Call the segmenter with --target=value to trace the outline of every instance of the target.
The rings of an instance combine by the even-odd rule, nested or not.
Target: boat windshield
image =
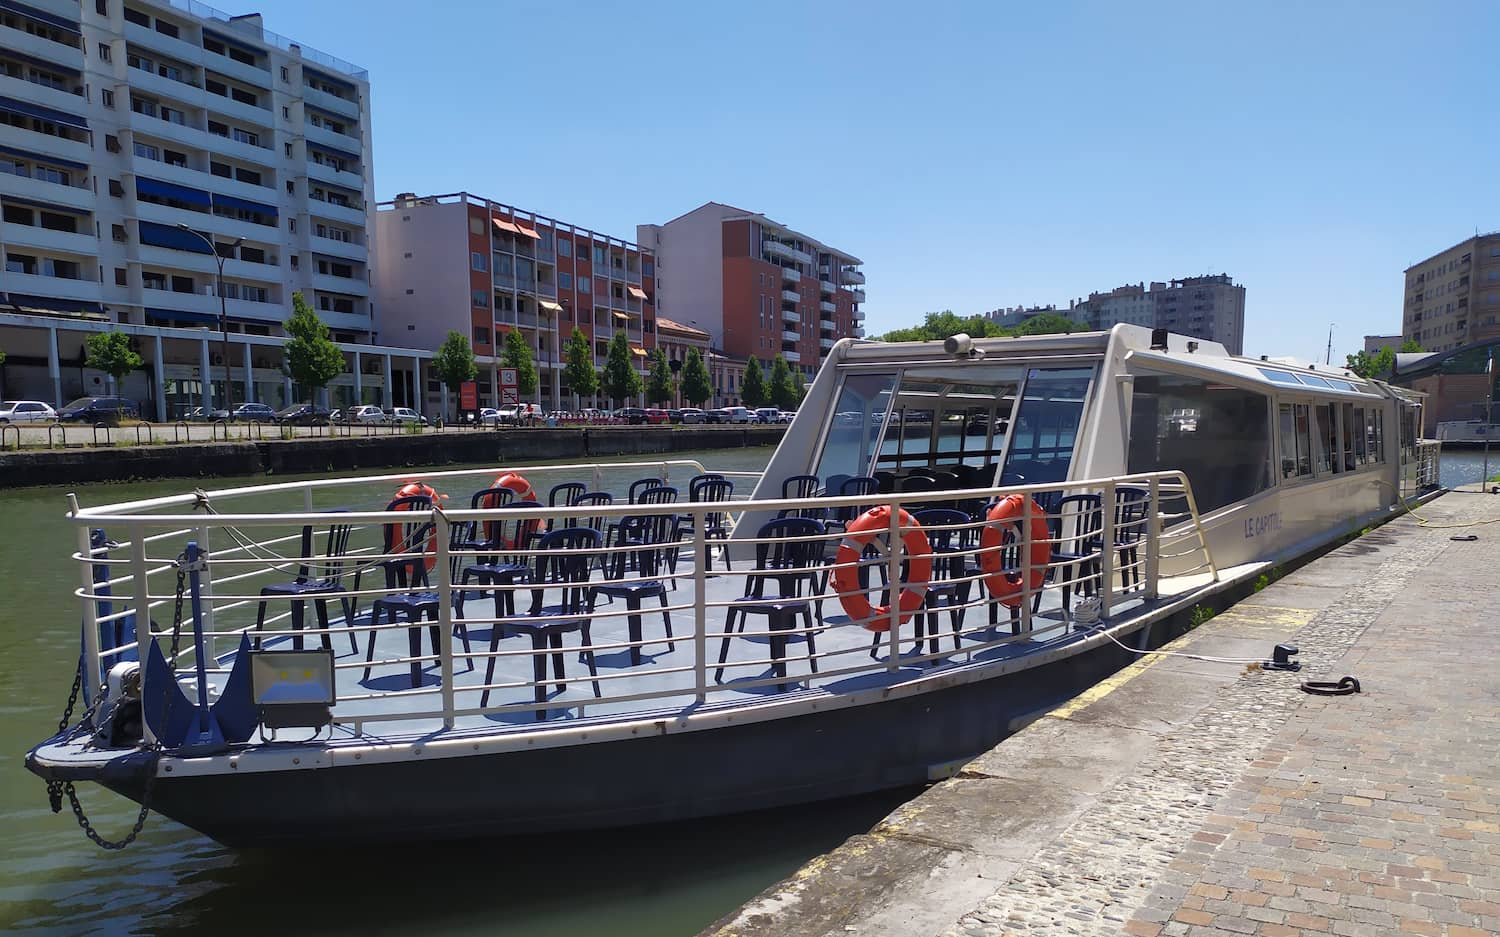
[[[1067,479],[1094,367],[1080,368],[1032,368],[1028,374],[1012,436],[1001,483],[1033,484],[1063,481]]]

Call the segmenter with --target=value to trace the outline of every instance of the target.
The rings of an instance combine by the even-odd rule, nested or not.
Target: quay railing
[[[624,719],[812,691],[838,693],[895,686],[933,672],[964,669],[1078,641],[1108,640],[1097,632],[1123,623],[1158,599],[1195,589],[1217,578],[1189,483],[1176,471],[1065,483],[938,491],[746,500],[760,473],[711,473],[693,459],[401,474],[244,487],[75,509],[87,696],[92,696],[113,666],[143,658],[150,639],[165,653],[174,631],[187,636],[171,668],[189,682],[200,662],[214,693],[225,687],[242,641],[269,648],[330,647],[338,692],[332,718],[341,731],[519,730],[576,719]],[[174,620],[178,563],[188,540],[203,550],[201,642],[192,641],[193,624]],[[262,590],[297,578],[328,583],[295,617],[287,595]],[[613,494],[613,503],[547,504],[562,481]],[[502,485],[542,506],[474,507],[473,494]],[[389,501],[416,484],[439,493],[431,503]],[[689,500],[691,483],[717,480],[706,488],[726,500]],[[417,622],[385,612],[413,606],[420,608]],[[346,529],[346,546],[326,550],[337,529]]]

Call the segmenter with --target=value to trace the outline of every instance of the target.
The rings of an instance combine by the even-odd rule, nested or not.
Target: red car
[[[665,424],[670,422],[670,417],[668,411],[658,408],[647,408],[645,411],[646,422],[649,424]]]

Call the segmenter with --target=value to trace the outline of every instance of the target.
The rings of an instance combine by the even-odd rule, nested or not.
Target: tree
[[[697,349],[690,347],[682,373],[681,388],[684,399],[696,406],[700,406],[712,397],[712,388],[710,375]]]
[[[798,407],[806,397],[807,389],[804,377],[800,369],[793,373],[793,389],[795,396]]]
[[[1014,328],[1005,328],[982,314],[961,318],[948,309],[940,312],[929,312],[921,325],[889,331],[879,339],[885,341],[939,341],[958,333],[965,333],[975,338],[1062,333],[1087,330],[1084,326],[1057,313],[1044,313],[1033,317]]]
[[[741,388],[741,396],[744,406],[754,409],[764,405],[767,397],[764,374],[756,357],[752,356],[748,361]]]
[[[293,310],[283,326],[289,338],[284,347],[286,369],[295,383],[310,391],[322,389],[335,377],[344,371],[345,365],[343,354],[331,340],[329,328],[306,302],[299,291],[292,295]]]
[[[671,370],[662,348],[655,348],[652,353],[652,364],[646,384],[646,396],[648,401],[663,405],[670,404],[674,395],[674,390]]]
[[[129,337],[122,332],[112,331],[92,334],[86,339],[86,366],[107,373],[114,381],[117,389],[121,381],[132,371],[142,366],[143,358],[131,349]]]
[[[796,400],[790,370],[782,354],[777,353],[772,361],[770,378],[766,395],[771,404],[781,409],[789,410],[795,408]]]
[[[538,376],[529,344],[525,336],[518,329],[511,329],[505,334],[504,347],[501,356],[501,367],[515,369],[517,374],[517,391],[520,396],[528,398],[535,394],[538,386]]]
[[[455,330],[450,330],[432,360],[431,367],[442,383],[454,394],[455,414],[457,413],[458,393],[464,382],[474,380],[478,373],[478,367],[468,338],[463,334]]]
[[[1394,368],[1395,352],[1388,346],[1383,346],[1374,356],[1363,350],[1351,355],[1346,355],[1346,366],[1356,374],[1366,378],[1375,378],[1390,374]]]
[[[603,393],[619,406],[623,406],[642,392],[642,380],[632,361],[632,353],[626,333],[623,329],[615,332],[609,346],[601,382]]]
[[[575,409],[581,408],[580,397],[594,395],[599,387],[598,375],[593,366],[591,344],[581,330],[575,327],[565,346],[564,353],[565,362],[562,376],[570,388],[575,398]]]
[[[1058,314],[1050,313],[1044,313],[1026,320],[1016,327],[1012,334],[1019,335],[1040,335],[1044,334],[1069,333],[1076,330],[1080,331],[1085,330],[1084,326]]]
[[[1422,353],[1426,350],[1414,339],[1408,339],[1403,342],[1398,350],[1401,353]]]

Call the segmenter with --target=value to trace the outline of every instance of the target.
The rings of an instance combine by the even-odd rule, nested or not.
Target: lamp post
[[[216,242],[207,236],[183,223],[177,223],[178,228],[197,237],[209,246],[211,255],[215,258],[217,269],[216,292],[220,301],[221,351],[225,372],[225,409],[232,420],[233,412],[232,377],[227,326],[227,310],[223,284],[223,268],[225,257],[218,252]],[[242,235],[229,245],[231,250],[238,247],[245,239]],[[252,376],[247,373],[247,388]],[[206,375],[206,379],[212,380]]]

